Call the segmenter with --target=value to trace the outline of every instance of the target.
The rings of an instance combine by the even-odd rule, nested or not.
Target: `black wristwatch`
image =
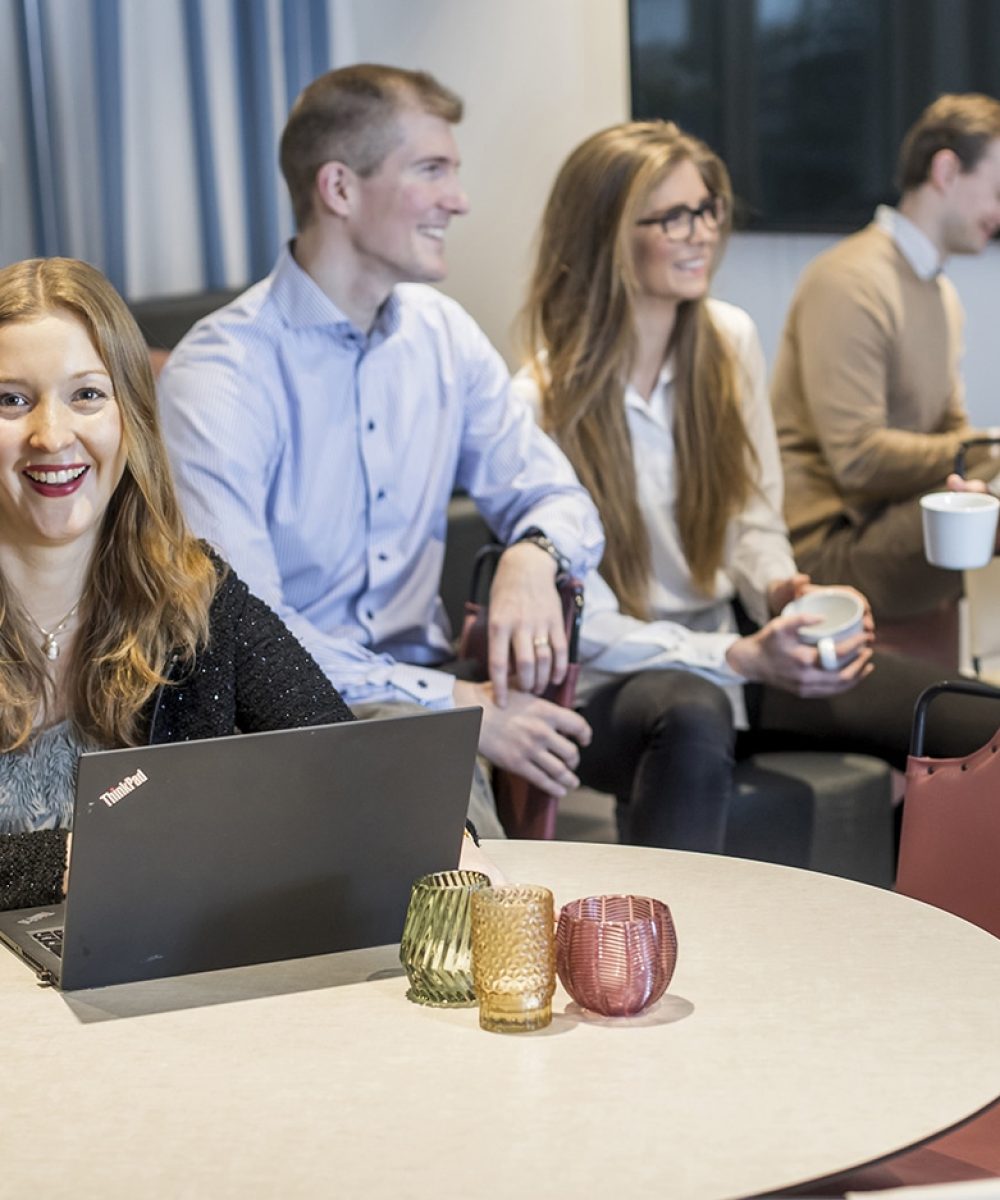
[[[525,530],[511,545],[515,545],[525,542],[530,542],[536,545],[550,555],[556,561],[558,573],[568,573],[570,568],[570,562],[559,550],[553,542],[541,528],[532,526]]]

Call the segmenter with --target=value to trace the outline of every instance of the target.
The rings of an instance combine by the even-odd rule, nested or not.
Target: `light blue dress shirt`
[[[456,486],[468,491],[500,541],[509,542],[530,526],[540,526],[582,574],[598,563],[604,543],[596,510],[559,449],[537,427],[527,405],[510,396],[506,364],[461,306],[430,287],[408,283],[393,290],[367,336],[342,314],[285,249],[269,277],[194,327],[170,357],[159,382],[161,419],[185,513],[195,531],[216,546],[255,593],[277,611],[350,703],[408,701],[433,707],[450,705],[454,679],[428,667],[452,657],[452,632],[438,594],[444,551],[448,500]]]

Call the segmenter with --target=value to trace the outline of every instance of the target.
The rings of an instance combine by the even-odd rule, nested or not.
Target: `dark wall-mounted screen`
[[[896,154],[903,132],[926,104],[943,91],[981,91],[1000,97],[1000,0],[630,0],[632,111],[635,118],[668,117],[704,139],[728,162],[745,228],[846,231],[864,225],[878,203],[896,199],[893,181]]]

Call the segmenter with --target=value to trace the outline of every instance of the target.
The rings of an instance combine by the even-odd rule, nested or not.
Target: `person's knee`
[[[715,748],[722,755],[731,755],[735,737],[731,705],[725,692],[716,685],[698,675],[688,674],[671,689],[658,710],[651,732],[653,740],[688,745],[698,744],[707,748]]]

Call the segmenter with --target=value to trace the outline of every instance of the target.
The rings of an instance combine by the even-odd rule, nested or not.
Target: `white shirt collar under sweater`
[[[927,281],[934,279],[941,271],[943,266],[936,247],[922,230],[896,209],[886,205],[880,205],[876,211],[874,220],[877,225],[887,232],[920,279]]]

